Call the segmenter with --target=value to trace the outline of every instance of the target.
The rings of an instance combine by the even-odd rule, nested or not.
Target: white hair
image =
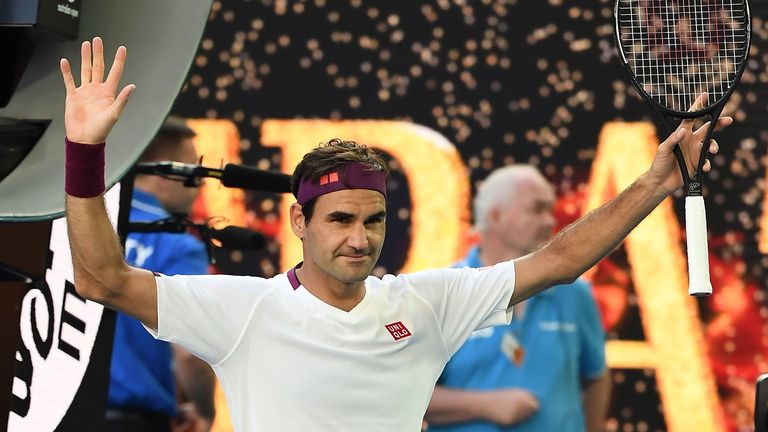
[[[546,183],[546,180],[539,170],[532,165],[522,164],[516,164],[503,167],[494,171],[485,179],[477,190],[473,204],[474,227],[479,232],[484,232],[486,228],[487,217],[490,211],[495,208],[510,201],[515,189],[521,180],[530,179],[540,179]]]

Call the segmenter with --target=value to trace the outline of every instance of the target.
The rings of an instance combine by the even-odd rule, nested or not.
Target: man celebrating
[[[611,202],[559,233],[549,244],[531,254],[483,269],[443,269],[379,278],[369,276],[382,248],[386,214],[385,165],[371,149],[346,141],[332,141],[308,153],[294,171],[292,183],[297,202],[291,205],[289,219],[294,234],[302,241],[304,261],[289,272],[270,279],[226,276],[160,276],[126,265],[103,204],[103,166],[105,141],[135,86],[126,86],[115,96],[126,57],[125,47],[119,47],[108,77],[104,80],[103,42],[97,38],[82,45],[81,86],[76,87],[68,61],[62,58],[61,69],[67,91],[65,120],[67,133],[66,208],[76,287],[81,296],[135,316],[160,339],[178,343],[213,366],[226,393],[235,429],[246,431],[360,431],[418,431],[434,385],[445,363],[473,331],[484,327],[508,323],[515,304],[551,286],[572,281],[613,249],[655,206],[683,184],[671,149],[679,143],[687,154],[699,151],[705,129],[692,131],[692,122],[686,122],[661,145],[649,171]],[[731,124],[726,117],[719,124]]]
[[[450,360],[439,380],[427,412],[431,431],[480,432],[523,431],[603,431],[609,396],[610,383],[605,364],[604,335],[597,309],[588,284],[580,280],[572,284],[557,286],[515,305],[513,319],[509,325],[480,330],[472,334],[467,342]],[[556,198],[551,186],[536,168],[528,165],[513,165],[496,170],[479,186],[474,202],[475,227],[480,241],[457,266],[480,267],[522,257],[533,252],[549,240],[556,223],[552,210]]]

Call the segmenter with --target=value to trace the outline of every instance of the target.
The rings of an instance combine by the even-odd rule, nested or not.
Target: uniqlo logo
[[[399,321],[397,322],[385,325],[385,327],[396,341],[413,335],[411,333],[405,326],[402,322]]]

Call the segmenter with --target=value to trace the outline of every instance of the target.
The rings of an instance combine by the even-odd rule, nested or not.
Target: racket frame
[[[619,4],[628,2],[624,0],[616,0],[614,6],[614,38],[624,69],[635,89],[640,95],[652,108],[657,121],[667,136],[673,132],[667,121],[668,117],[681,120],[704,118],[712,122],[709,127],[703,142],[708,144],[712,137],[716,124],[715,124],[727,102],[740,80],[747,63],[751,42],[751,14],[748,0],[741,0],[745,10],[746,32],[745,47],[733,80],[728,88],[718,100],[697,111],[680,111],[671,109],[659,103],[644,89],[635,76],[623,48],[621,41],[619,17]],[[703,183],[702,168],[708,152],[708,145],[704,145],[698,161],[693,177],[688,174],[687,166],[679,146],[675,146],[675,155],[685,184],[686,196],[703,196]]]

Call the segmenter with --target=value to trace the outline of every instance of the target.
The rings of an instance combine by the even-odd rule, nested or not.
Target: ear
[[[494,227],[498,225],[501,218],[502,209],[497,205],[492,208],[488,211],[487,216],[486,225]]]
[[[290,207],[290,222],[291,228],[293,232],[298,238],[303,239],[305,236],[306,225],[305,224],[305,219],[302,210],[302,206],[297,203],[293,203]]]

